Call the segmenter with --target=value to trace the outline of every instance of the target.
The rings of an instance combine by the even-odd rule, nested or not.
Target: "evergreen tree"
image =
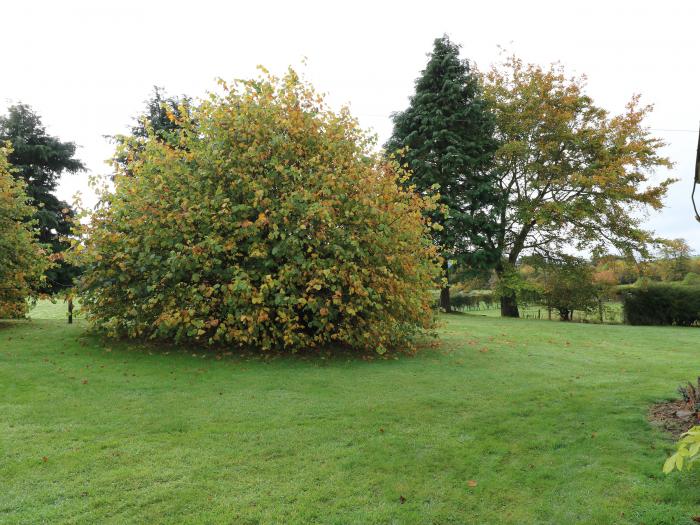
[[[415,83],[415,94],[411,97],[408,109],[393,116],[394,128],[392,136],[385,146],[388,153],[395,154],[399,162],[408,166],[412,174],[410,181],[423,194],[434,192],[437,183],[444,212],[434,212],[432,219],[443,227],[434,233],[434,240],[441,248],[446,276],[448,271],[448,261],[453,261],[477,274],[494,267],[500,256],[489,242],[498,209],[499,195],[495,188],[495,178],[490,167],[497,144],[494,135],[494,121],[482,96],[479,79],[467,60],[459,59],[459,47],[444,36],[435,40],[427,65]],[[449,282],[441,292],[441,307],[450,312]]]
[[[180,148],[178,132],[180,120],[190,117],[192,102],[191,97],[185,95],[179,96],[168,96],[162,87],[154,86],[152,95],[145,103],[144,111],[134,119],[136,123],[127,135],[118,135],[111,137],[118,146],[113,160],[117,166],[119,172],[129,176],[134,175],[128,167],[131,162],[142,154],[146,142],[149,136],[149,129],[153,130],[153,136],[158,140],[176,148]]]
[[[39,116],[27,105],[19,104],[10,107],[6,116],[0,116],[0,142],[9,141],[13,148],[7,159],[14,169],[13,173],[16,178],[24,181],[30,205],[37,209],[36,214],[26,220],[35,220],[39,231],[39,241],[49,247],[50,253],[57,254],[66,249],[69,244],[60,238],[71,233],[71,220],[73,211],[68,203],[59,199],[54,193],[61,175],[65,172],[75,173],[85,169],[83,163],[75,158],[76,146],[73,142],[63,142],[57,138],[47,134]],[[77,268],[62,261],[60,257],[55,257],[57,264],[45,272],[46,278],[42,292],[51,293],[72,285],[73,278],[78,272]]]

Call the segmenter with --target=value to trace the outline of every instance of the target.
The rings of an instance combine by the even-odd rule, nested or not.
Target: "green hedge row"
[[[691,326],[700,323],[700,286],[681,286],[669,284],[651,284],[645,287],[629,288],[621,293],[624,309],[625,323],[633,325],[668,325]]]

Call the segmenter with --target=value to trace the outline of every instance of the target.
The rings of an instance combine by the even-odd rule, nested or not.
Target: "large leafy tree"
[[[433,236],[442,253],[447,282],[441,293],[441,307],[450,312],[448,262],[452,261],[474,272],[492,269],[500,254],[488,241],[494,225],[500,197],[495,188],[495,173],[489,169],[497,146],[494,136],[494,120],[482,95],[478,76],[467,60],[460,59],[458,46],[444,36],[435,40],[428,62],[415,84],[415,94],[411,97],[409,107],[393,117],[394,127],[393,134],[385,146],[387,151],[408,167],[411,173],[410,181],[421,193],[430,194],[439,191],[442,210],[433,211],[432,220],[443,227],[434,231]]]
[[[497,231],[489,237],[491,246],[503,255],[496,269],[501,282],[501,313],[505,316],[518,316],[516,291],[507,284],[522,255],[532,253],[559,258],[569,249],[585,250],[597,255],[613,249],[628,257],[647,255],[655,240],[652,233],[640,227],[644,211],[660,208],[672,178],[654,183],[649,179],[655,168],[671,166],[670,161],[658,153],[664,142],[650,135],[643,123],[652,107],[640,105],[638,96],[633,97],[622,114],[612,117],[586,94],[583,78],[568,78],[560,66],[543,67],[525,64],[517,58],[511,58],[501,67],[495,67],[485,77],[485,93],[495,112],[500,145],[493,171],[498,174],[498,187],[506,202],[500,213]]]
[[[55,191],[62,173],[76,173],[85,169],[83,163],[75,157],[76,145],[72,142],[64,142],[56,137],[47,134],[39,116],[26,104],[19,104],[10,107],[6,115],[0,117],[0,141],[8,141],[13,147],[7,158],[14,169],[13,175],[24,182],[31,204],[35,209],[35,213],[26,220],[36,220],[39,233],[39,241],[48,247],[56,263],[47,272],[42,291],[52,293],[71,286],[78,269],[62,260],[61,253],[69,246],[65,236],[70,235],[73,212],[70,205],[56,196]]]
[[[416,333],[433,326],[432,291],[439,276],[438,254],[427,233],[431,227],[423,213],[435,203],[410,191],[399,183],[404,174],[397,165],[372,154],[373,144],[345,110],[335,114],[323,102],[321,97],[291,71],[282,79],[266,76],[224,87],[224,94],[207,99],[178,121],[176,147],[150,130],[139,155],[114,177],[114,187],[90,221],[84,241],[86,269],[82,282],[82,304],[93,327],[110,335],[294,350],[328,345],[383,351],[391,347],[405,348]]]
[[[42,275],[49,265],[47,254],[36,238],[35,221],[28,221],[27,217],[33,216],[36,210],[29,205],[24,182],[13,177],[7,158],[11,153],[11,149],[0,143],[0,318],[16,318],[26,314],[28,304],[27,300],[40,286]]]

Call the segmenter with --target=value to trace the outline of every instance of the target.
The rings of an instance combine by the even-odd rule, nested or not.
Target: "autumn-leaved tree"
[[[667,240],[660,246],[660,259],[658,263],[661,276],[664,281],[678,281],[683,280],[686,275],[691,269],[691,260],[692,250],[686,241],[681,238]]]
[[[0,318],[15,318],[24,316],[28,308],[28,299],[35,294],[40,285],[43,273],[49,266],[47,255],[37,239],[36,221],[27,220],[35,215],[36,209],[29,205],[24,182],[15,178],[11,172],[12,168],[6,159],[12,150],[6,145],[0,144]]]
[[[442,226],[433,232],[433,236],[442,253],[445,277],[447,276],[449,260],[457,263],[462,271],[474,274],[492,270],[501,255],[488,241],[494,230],[501,195],[496,189],[496,175],[490,168],[497,145],[494,136],[494,120],[483,97],[478,75],[470,63],[460,58],[459,47],[445,36],[435,40],[427,65],[415,84],[415,92],[407,109],[394,115],[394,127],[392,135],[386,145],[387,152],[396,156],[411,172],[410,182],[423,194],[439,194],[441,207],[432,214],[432,220]],[[450,312],[449,280],[441,292],[441,307]]]
[[[401,168],[372,154],[372,143],[346,110],[332,112],[317,93],[291,70],[281,79],[264,74],[259,79],[222,84],[223,94],[213,95],[179,118],[175,130],[177,146],[149,131],[142,153],[114,178],[114,191],[102,200],[109,203],[93,215],[82,244],[86,269],[81,288],[83,305],[92,327],[113,336],[222,344],[291,350],[329,345],[381,351],[408,346],[415,335],[433,326],[432,294],[440,273],[437,252],[428,235],[431,226],[423,214],[436,205],[403,186]]]
[[[498,221],[497,233],[490,237],[491,245],[503,255],[496,272],[506,284],[521,256],[529,252],[558,257],[573,248],[599,254],[614,248],[626,256],[646,255],[654,239],[653,234],[641,227],[642,211],[662,208],[662,199],[673,180],[667,179],[655,183],[649,179],[655,168],[671,166],[669,160],[658,153],[664,142],[652,136],[643,124],[652,107],[641,105],[638,96],[633,97],[622,114],[614,116],[596,105],[586,92],[583,78],[568,78],[560,67],[555,65],[548,68],[525,64],[516,57],[485,74],[485,93],[495,113],[500,146],[494,167],[499,177],[499,190],[506,201]],[[516,293],[503,285],[501,292],[501,313],[505,316],[518,316]]]

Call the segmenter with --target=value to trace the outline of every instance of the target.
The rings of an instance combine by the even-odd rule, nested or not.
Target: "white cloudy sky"
[[[20,100],[34,106],[51,133],[80,144],[79,155],[93,173],[104,173],[111,146],[102,136],[123,132],[142,107],[154,84],[163,86],[171,93],[198,96],[213,88],[216,76],[227,79],[253,76],[258,63],[277,73],[307,57],[306,75],[333,105],[348,104],[364,126],[375,130],[382,143],[391,132],[390,113],[404,108],[435,37],[445,33],[463,46],[463,54],[483,69],[498,59],[498,45],[505,46],[530,62],[560,61],[573,73],[587,73],[590,93],[599,104],[613,112],[621,111],[632,93],[642,93],[644,101],[657,107],[647,124],[669,143],[665,153],[677,163],[671,174],[680,180],[671,191],[664,211],[649,218],[649,225],[661,235],[685,238],[700,253],[700,225],[694,221],[689,199],[700,114],[700,1],[532,1],[450,2],[442,1],[268,2],[162,1],[2,1],[0,24],[4,44],[0,68],[0,110]],[[90,203],[87,175],[65,176],[60,188],[60,195],[68,200],[79,189]]]

